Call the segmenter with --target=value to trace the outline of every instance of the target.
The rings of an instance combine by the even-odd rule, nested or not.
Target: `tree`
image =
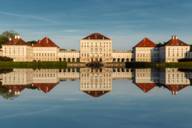
[[[14,31],[7,31],[3,32],[0,36],[0,49],[4,43],[5,45],[9,40],[9,38],[13,38],[17,35],[18,35],[20,34]]]
[[[159,47],[163,46],[166,42],[159,42],[157,45],[157,47]]]
[[[75,49],[69,49],[72,51],[78,51]]]
[[[30,41],[27,41],[27,43],[32,44],[30,45],[35,44],[38,42],[34,40]]]
[[[20,34],[14,31],[6,31],[1,34],[1,35],[6,37],[9,38],[13,38],[18,35]]]
[[[8,38],[2,35],[0,35],[0,49],[4,43],[5,44],[10,40]]]

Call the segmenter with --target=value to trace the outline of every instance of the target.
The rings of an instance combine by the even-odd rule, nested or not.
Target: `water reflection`
[[[179,69],[175,68],[166,68],[166,69],[159,71],[160,70],[150,69],[135,69],[134,76],[135,74],[134,81],[135,85],[136,85],[142,90],[146,93],[153,89],[155,87],[157,87],[167,89],[174,95],[175,95],[181,90],[186,87],[190,85],[190,80],[188,76],[187,78],[187,72],[181,71]],[[191,74],[189,71],[188,74]]]
[[[95,97],[100,97],[108,93],[112,93],[112,86],[113,80],[118,80],[133,81],[134,85],[135,85],[145,93],[147,93],[153,89],[156,88],[169,90],[174,96],[180,91],[185,88],[191,85],[192,73],[187,71],[182,71],[176,68],[169,68],[162,70],[152,69],[148,68],[142,69],[128,69],[106,68],[98,69],[82,68],[80,69],[76,68],[70,69],[43,69],[39,70],[27,69],[17,69],[7,70],[7,72],[4,70],[1,71],[0,78],[1,85],[0,86],[0,92],[1,96],[7,99],[10,98],[19,96],[25,89],[36,90],[42,91],[44,93],[48,93],[52,91],[60,82],[64,82],[68,80],[80,80],[80,91],[85,93],[90,96]]]
[[[100,69],[96,69],[82,68],[84,69],[80,69],[80,89],[81,91],[86,93],[91,96],[96,97],[102,96],[103,95],[107,93],[112,91],[112,69],[106,68]]]

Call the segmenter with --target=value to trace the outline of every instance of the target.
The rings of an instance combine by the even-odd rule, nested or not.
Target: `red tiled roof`
[[[82,39],[85,40],[109,40],[111,39],[99,33],[94,33],[92,34],[91,34],[88,36]]]
[[[12,91],[10,92],[20,92],[24,90],[25,88],[25,86],[21,85],[6,85],[4,86],[8,89]]]
[[[22,39],[20,38],[12,38],[8,41],[10,42],[8,42],[4,45],[31,45],[27,43]]]
[[[134,83],[145,93],[146,93],[153,89],[156,85],[155,83]]]
[[[58,48],[60,47],[56,45],[52,40],[47,37],[43,38],[43,39],[38,41],[37,43],[32,46],[34,47],[58,47]]]
[[[178,92],[188,86],[189,85],[165,85],[166,88],[171,91],[173,95],[176,95],[177,93]]]
[[[58,83],[35,83],[34,82],[33,87],[35,87],[41,90],[45,93],[47,93],[51,91]]]
[[[84,91],[85,93],[93,97],[98,97],[102,96],[110,91]]]
[[[133,47],[156,47],[156,44],[154,42],[147,38],[145,38],[142,40],[136,45]]]
[[[182,41],[175,36],[173,36],[172,39],[170,39],[166,44],[165,42],[165,46],[190,46],[188,44]]]

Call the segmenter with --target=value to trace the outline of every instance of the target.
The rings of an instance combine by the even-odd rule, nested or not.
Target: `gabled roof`
[[[184,42],[177,38],[179,37],[176,36],[172,36],[172,37],[169,41],[164,44],[164,46],[190,46],[188,44]]]
[[[44,92],[45,93],[47,93],[51,91],[58,83],[35,83],[34,82],[33,87],[35,87]]]
[[[48,37],[44,37],[43,39],[38,41],[37,43],[32,46],[35,47],[55,47],[59,48],[59,46],[58,46],[50,39]]]
[[[165,86],[168,90],[172,92],[173,95],[176,95],[177,93],[178,92],[188,86],[189,85],[165,85]]]
[[[31,45],[27,43],[22,39],[18,36],[14,37],[16,38],[10,38],[8,42],[5,44],[3,45]]]
[[[145,93],[146,93],[153,89],[156,85],[155,83],[135,83],[137,87],[138,87]]]
[[[20,92],[24,90],[25,88],[25,86],[21,85],[6,85],[3,87],[5,87],[10,90],[11,93]]]
[[[147,38],[145,38],[142,40],[136,45],[133,47],[156,47],[156,44],[154,42]]]
[[[82,39],[85,40],[111,40],[111,39],[105,36],[100,33],[93,33],[88,36]]]
[[[82,91],[89,95],[93,97],[99,97],[104,95],[110,91]]]

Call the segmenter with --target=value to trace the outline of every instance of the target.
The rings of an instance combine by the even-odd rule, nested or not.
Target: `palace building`
[[[33,60],[32,47],[23,40],[19,37],[21,36],[15,36],[15,38],[8,39],[10,40],[5,44],[2,45],[2,55],[8,57],[13,58],[14,61],[31,61]]]
[[[47,37],[46,37],[41,40],[39,40],[36,44],[32,45],[33,51],[33,61],[58,61],[58,58],[59,48],[60,50],[59,46],[56,45],[52,40]]]
[[[112,62],[112,40],[109,38],[99,33],[94,33],[84,38],[80,41],[80,62],[87,62],[85,63],[92,62]]]
[[[60,49],[59,54],[58,52],[59,61],[68,62],[80,62],[80,55],[79,51],[75,50],[70,50]]]
[[[190,50],[190,45],[189,45],[186,43],[182,41],[176,36],[172,36],[172,38],[161,47],[160,48],[160,58],[161,62],[178,62],[179,59],[187,58],[187,54]]]
[[[90,63],[94,62],[105,63],[114,63],[137,62],[167,62],[165,63],[173,62],[177,62],[181,59],[192,59],[192,52],[190,48],[190,45],[182,41],[175,36],[174,36],[167,42],[161,45],[156,43],[152,41],[148,38],[145,38],[135,45],[132,50],[121,51],[113,50],[112,47],[112,39],[100,33],[93,33],[80,40],[80,51],[73,49],[69,50],[61,48],[55,43],[50,39],[46,37],[41,40],[37,41],[37,43],[33,44],[26,43],[20,36],[16,36],[10,39],[7,43],[2,45],[2,49],[0,49],[0,55],[4,57],[8,57],[12,58],[16,62],[30,62],[35,61],[37,62],[42,61],[46,62],[49,61],[72,62]]]
[[[138,43],[138,44],[133,47],[134,57],[134,61],[137,62],[152,62],[156,60],[156,44],[154,42],[147,38],[145,38]]]
[[[114,50],[112,54],[113,62],[131,62],[133,57],[132,51],[118,51]]]

